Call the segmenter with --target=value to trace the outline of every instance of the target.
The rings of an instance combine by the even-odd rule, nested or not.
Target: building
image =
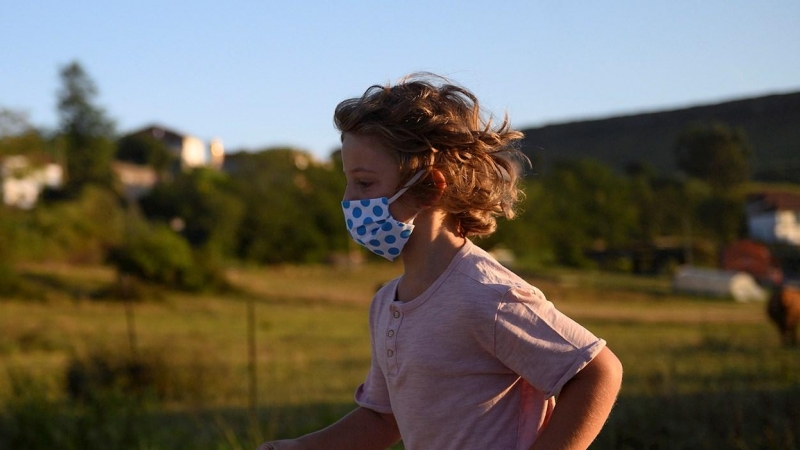
[[[152,167],[146,166],[120,161],[113,161],[112,168],[121,186],[121,190],[126,199],[133,200],[137,200],[151,191],[159,180],[158,175]]]
[[[786,244],[800,247],[800,195],[788,192],[765,192],[752,195],[747,199],[746,210],[747,222],[750,238],[768,244]]]
[[[60,188],[63,184],[63,169],[60,165],[52,163],[46,163],[42,165],[35,165],[25,156],[18,155],[5,157],[0,163],[0,175],[3,204],[29,210],[34,207],[41,192],[46,188]]]
[[[213,139],[209,145],[197,137],[183,134],[159,125],[151,125],[140,130],[134,131],[129,135],[138,135],[153,138],[165,144],[168,149],[178,162],[176,169],[184,170],[193,168],[210,166],[220,168],[224,160],[224,149],[222,141],[217,138]]]

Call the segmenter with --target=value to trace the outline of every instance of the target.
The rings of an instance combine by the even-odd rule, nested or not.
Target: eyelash
[[[374,182],[368,181],[354,181],[351,183],[346,183],[346,185],[352,184],[357,187],[363,189],[365,189],[369,187],[374,184]]]

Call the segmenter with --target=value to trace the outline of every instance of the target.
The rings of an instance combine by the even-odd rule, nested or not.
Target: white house
[[[194,136],[186,135],[159,125],[152,125],[139,130],[132,132],[131,135],[138,135],[152,137],[164,143],[169,150],[180,162],[180,167],[184,169],[208,166],[221,167],[224,159],[224,149],[222,141],[217,138],[213,139],[210,144],[210,149],[205,142]]]
[[[746,211],[749,234],[752,239],[771,244],[779,243],[800,246],[800,195],[786,192],[766,192],[750,196],[747,202]]]
[[[122,191],[126,198],[132,200],[136,200],[150,192],[159,180],[157,173],[153,168],[121,161],[113,161],[112,168],[121,186]]]
[[[36,203],[40,194],[46,187],[55,188],[61,187],[63,183],[63,169],[59,164],[48,163],[41,165],[33,165],[26,156],[17,155],[4,158],[0,164],[0,175],[3,204],[24,209],[31,209]]]

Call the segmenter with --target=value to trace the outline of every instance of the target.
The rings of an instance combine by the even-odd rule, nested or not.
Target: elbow
[[[607,386],[612,389],[617,393],[620,391],[622,383],[624,370],[622,363],[616,355],[607,348],[603,351],[608,353],[605,359],[605,375],[607,382]]]
[[[609,349],[606,346],[592,361],[584,370],[589,369],[587,375],[596,379],[599,384],[603,386],[605,391],[612,392],[616,395],[620,391],[622,383],[624,370],[621,362],[617,356]]]

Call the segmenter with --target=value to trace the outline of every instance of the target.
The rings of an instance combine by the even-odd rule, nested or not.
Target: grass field
[[[386,264],[349,269],[314,267],[243,268],[230,270],[230,279],[240,290],[226,295],[192,295],[161,292],[128,308],[124,302],[92,299],[115,280],[110,269],[55,266],[24,266],[25,278],[40,288],[39,300],[0,299],[0,448],[119,449],[253,449],[264,439],[289,437],[325,426],[353,408],[352,394],[368,367],[367,306],[376,286],[396,275],[400,266]],[[800,449],[800,350],[780,348],[776,331],[767,320],[763,304],[740,304],[725,300],[682,297],[670,293],[669,280],[587,272],[557,271],[529,276],[559,308],[605,339],[625,365],[625,378],[619,402],[593,449]],[[255,410],[249,370],[248,307],[254,311],[256,346]]]

